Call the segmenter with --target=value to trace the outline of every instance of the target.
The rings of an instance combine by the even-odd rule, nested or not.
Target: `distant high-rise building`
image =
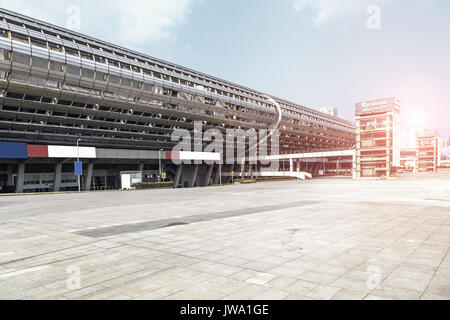
[[[337,108],[329,107],[325,107],[320,109],[320,112],[336,117],[338,117],[338,112]]]
[[[421,172],[435,172],[439,166],[440,162],[440,138],[439,131],[435,130],[423,130],[417,133],[417,158],[416,171]]]
[[[441,141],[440,146],[443,147],[450,147],[450,135],[446,140],[445,138],[441,139]]]
[[[401,129],[400,138],[400,148],[403,149],[415,149],[416,147],[416,142],[417,130],[408,128],[406,129]]]
[[[401,129],[400,138],[400,168],[404,171],[414,171],[416,164],[416,140],[417,130],[408,128],[406,129]]]
[[[356,132],[357,136],[356,145],[356,178],[369,177],[390,177],[396,172],[395,168],[400,167],[400,101],[396,98],[388,98],[358,103],[356,105]]]

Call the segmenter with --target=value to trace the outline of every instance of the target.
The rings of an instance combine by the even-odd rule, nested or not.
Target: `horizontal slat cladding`
[[[6,142],[0,142],[0,159],[28,159],[27,145],[26,143]]]
[[[48,146],[44,145],[28,145],[27,149],[28,151],[28,157],[31,158],[48,158],[49,156],[48,150]]]
[[[14,31],[15,37],[0,38],[0,47],[5,50],[5,59],[0,64],[0,69],[10,74],[7,80],[0,84],[5,89],[0,117],[0,132],[11,141],[32,141],[38,144],[62,144],[73,145],[79,137],[88,145],[107,148],[130,147],[154,150],[171,149],[170,134],[174,129],[186,129],[192,132],[193,121],[203,121],[203,130],[216,129],[267,129],[278,119],[276,110],[263,93],[189,69],[53,26],[51,33],[45,23],[0,9],[5,16],[3,29]],[[354,144],[354,125],[350,122],[323,114],[318,111],[277,98],[283,110],[283,116],[279,128],[281,132],[280,151],[294,153],[351,148]],[[15,17],[22,17],[24,27],[19,27],[9,21]],[[94,44],[92,49],[85,43]],[[31,140],[30,134],[37,138]]]

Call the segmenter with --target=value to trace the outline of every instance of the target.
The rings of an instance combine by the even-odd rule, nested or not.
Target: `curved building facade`
[[[182,128],[193,131],[195,121],[202,121],[204,130],[215,128],[223,131],[234,128],[247,129],[267,129],[280,118],[276,109],[268,97],[263,93],[174,64],[133,51],[0,8],[0,141],[45,145],[74,146],[79,139],[82,146],[100,148],[146,150],[169,150],[176,144],[170,140],[173,129]],[[282,116],[280,126],[280,153],[292,153],[351,149],[355,143],[355,129],[352,123],[279,98],[273,97],[282,107]]]

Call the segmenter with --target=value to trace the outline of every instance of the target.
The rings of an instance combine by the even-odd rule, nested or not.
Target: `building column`
[[[257,164],[255,164],[253,168],[253,163],[252,165],[250,162],[250,168],[251,180],[254,180],[255,176],[255,172],[257,169]]]
[[[191,187],[195,187],[197,182],[198,173],[199,169],[199,165],[194,165],[194,170],[191,183]]]
[[[208,170],[206,180],[206,186],[209,186],[211,184],[211,180],[212,174],[214,167],[214,165],[210,165],[208,168]]]
[[[85,191],[89,191],[91,190],[92,176],[93,176],[94,162],[90,162],[88,165],[87,176],[86,174],[85,181],[84,189]]]
[[[313,165],[312,173],[313,175],[317,175],[320,165],[320,163],[317,163]]]
[[[236,172],[235,172],[235,176],[233,178],[231,175],[233,171],[235,171],[236,167],[237,165],[233,163],[230,167],[231,168],[230,173],[230,177],[227,177],[227,183],[231,183],[234,182],[235,179],[237,175],[236,176]],[[222,173],[223,175],[223,172]]]
[[[7,178],[7,186],[12,186],[14,185],[13,176],[13,170],[11,165],[8,165],[7,168],[8,175]]]
[[[20,163],[19,162],[17,176],[16,189],[16,193],[23,193],[24,189],[25,168],[25,167],[25,161]]]
[[[142,171],[144,171],[145,163],[140,163],[138,167],[138,171],[144,172]]]
[[[177,168],[177,170],[174,183],[174,187],[177,188],[178,188],[180,184],[180,180],[182,175],[183,168],[183,164],[180,164]]]
[[[218,185],[220,182],[220,177],[222,165],[219,163],[217,167],[216,173],[213,184]]]
[[[55,192],[59,192],[61,187],[61,182],[62,168],[63,162],[58,162],[55,166],[54,182],[54,186],[53,191]]]
[[[291,158],[289,159],[290,165],[290,171],[291,173],[294,172],[294,166],[293,159]]]

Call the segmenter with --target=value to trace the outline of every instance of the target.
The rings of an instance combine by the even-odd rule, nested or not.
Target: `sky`
[[[395,96],[402,101],[402,127],[439,129],[442,137],[449,137],[450,131],[450,1],[446,0],[213,0],[88,0],[39,0],[0,0],[0,6],[132,49],[316,109],[327,106],[338,108],[340,117],[353,121],[356,102]]]

